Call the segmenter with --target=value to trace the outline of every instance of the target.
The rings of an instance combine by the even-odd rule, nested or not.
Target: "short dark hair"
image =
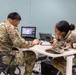
[[[16,12],[14,12],[10,13],[7,17],[7,20],[9,18],[15,20],[16,19],[17,20],[21,20],[21,16]]]

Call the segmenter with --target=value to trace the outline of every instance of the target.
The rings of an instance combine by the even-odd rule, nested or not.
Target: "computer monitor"
[[[53,39],[52,35],[50,34],[52,33],[39,33],[40,39],[41,40],[43,40],[51,42]]]
[[[36,37],[36,27],[26,27],[22,26],[21,29],[21,36],[26,39],[28,38],[32,39],[30,38],[35,39]]]

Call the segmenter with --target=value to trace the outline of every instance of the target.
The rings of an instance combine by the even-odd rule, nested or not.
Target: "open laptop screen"
[[[36,38],[36,27],[21,27],[21,36],[24,38]]]

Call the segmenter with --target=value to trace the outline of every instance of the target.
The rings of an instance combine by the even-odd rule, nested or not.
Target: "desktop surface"
[[[75,53],[76,55],[76,50],[74,49],[70,49],[66,51],[62,52],[64,53],[59,54],[49,53],[45,52],[46,49],[51,48],[51,46],[46,46],[36,45],[26,50],[31,50],[37,53],[36,54],[38,54],[38,53],[41,54],[51,57],[55,58],[64,56],[65,58],[66,56],[66,75],[72,75],[72,63],[74,56]],[[26,48],[22,48],[24,49],[20,49],[18,50],[22,51],[20,50],[25,51]]]

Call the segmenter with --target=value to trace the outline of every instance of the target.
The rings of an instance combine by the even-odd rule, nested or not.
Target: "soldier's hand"
[[[55,40],[54,40],[52,44],[50,45],[55,46],[57,45],[55,44],[57,44]]]
[[[71,44],[73,43],[68,43],[67,47],[68,49],[73,47],[72,46]]]
[[[34,39],[33,42],[34,46],[35,45],[39,44],[40,41],[38,39]]]

